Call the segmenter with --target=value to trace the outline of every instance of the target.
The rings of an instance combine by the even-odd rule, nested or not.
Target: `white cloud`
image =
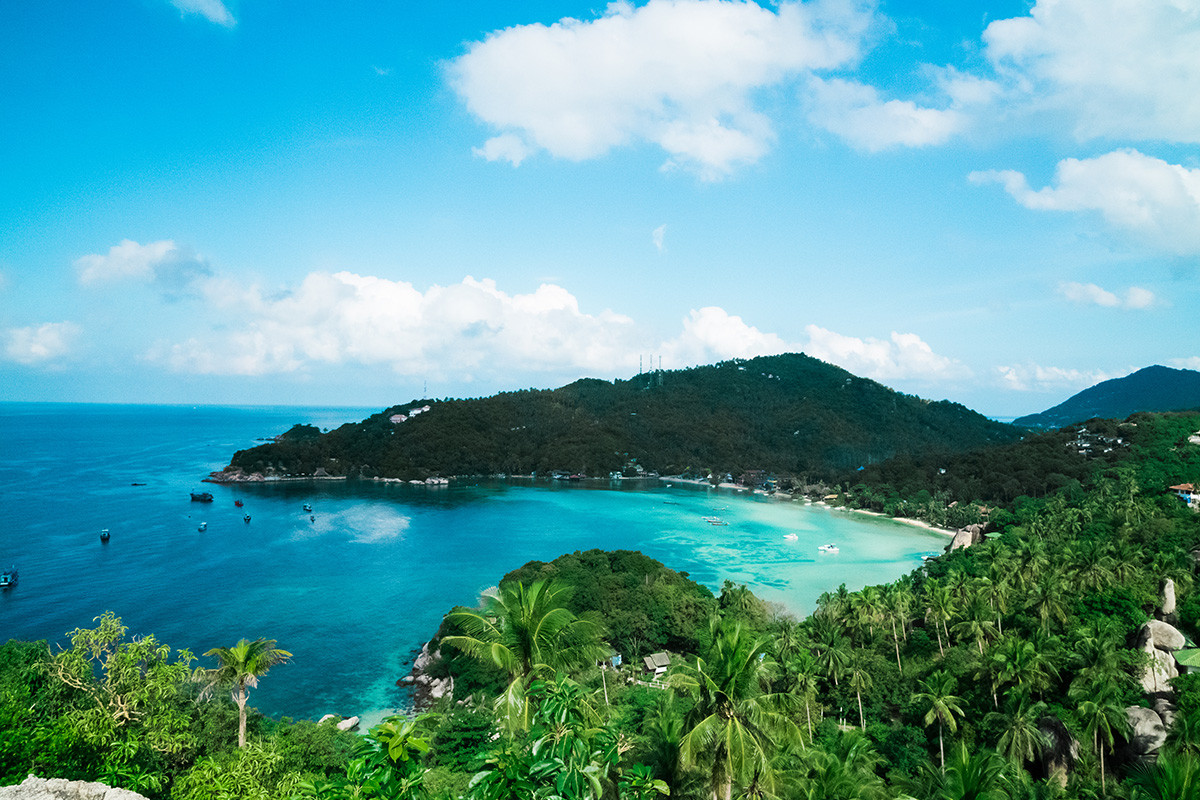
[[[809,117],[814,123],[839,136],[856,148],[874,152],[898,146],[919,147],[942,144],[966,128],[968,117],[954,108],[941,109],[922,107],[911,101],[894,99],[884,101],[875,88],[857,82],[840,79],[823,80],[815,77],[810,82],[813,107]],[[970,84],[961,80],[959,93],[965,96]]]
[[[1074,282],[1064,282],[1059,285],[1058,290],[1060,294],[1070,301],[1082,305],[1098,305],[1106,307],[1123,307],[1127,309],[1142,310],[1155,306],[1159,301],[1152,291],[1139,287],[1133,286],[1125,290],[1124,298],[1095,284],[1085,284]]]
[[[893,332],[888,340],[847,336],[813,325],[805,327],[806,341],[788,342],[776,334],[762,331],[717,306],[692,311],[683,323],[683,332],[676,338],[662,345],[661,350],[673,364],[683,365],[708,363],[731,358],[746,358],[790,352],[804,352],[811,356],[842,367],[858,375],[882,381],[955,379],[969,376],[970,370],[957,361],[937,354],[916,334]]]
[[[236,21],[225,5],[219,0],[170,0],[171,4],[184,14],[197,14],[207,19],[211,22],[227,27],[234,27]]]
[[[1130,233],[1155,247],[1177,254],[1187,255],[1200,253],[1200,169],[1190,169],[1145,155],[1135,150],[1118,150],[1091,159],[1065,159],[1057,165],[1054,185],[1034,191],[1022,173],[1010,170],[971,173],[969,179],[976,183],[997,182],[1023,206],[1035,210],[1099,212],[1110,225]]]
[[[520,25],[492,33],[449,64],[449,79],[474,115],[513,140],[491,140],[476,152],[515,163],[537,149],[571,160],[594,158],[616,147],[647,141],[667,151],[669,164],[685,165],[712,179],[738,166],[759,159],[774,138],[770,124],[752,97],[757,91],[814,70],[846,65],[858,58],[861,40],[873,16],[852,2],[829,0],[808,3],[784,2],[775,11],[750,2],[726,0],[652,0],[639,8],[627,2],[612,2],[600,18],[588,21],[565,18],[551,25]]]
[[[1194,0],[1039,0],[1026,16],[991,22],[982,35],[988,58],[1013,89],[1015,102],[1021,99],[1033,109],[1065,112],[1074,122],[1075,134],[1081,138],[1118,137],[1200,143],[1200,57],[1200,5]]]
[[[933,352],[931,347],[915,334],[892,332],[889,340],[853,337],[833,332],[815,325],[808,325],[805,329],[809,339],[804,351],[811,356],[836,364],[856,374],[885,382],[900,379],[951,379],[968,377],[971,371],[960,362]]]
[[[205,289],[232,326],[234,320],[243,320],[233,332],[215,332],[180,343],[159,345],[150,353],[151,359],[185,372],[252,375],[298,371],[314,364],[354,363],[389,366],[400,373],[439,375],[452,371],[461,377],[479,371],[500,375],[513,368],[549,372],[627,368],[635,352],[633,320],[606,310],[598,314],[581,313],[576,298],[559,286],[544,284],[530,294],[508,295],[491,280],[465,279],[459,284],[419,291],[410,283],[343,272],[309,274],[297,288],[276,296],[265,296],[259,288],[238,286],[226,281],[211,281]]]
[[[489,161],[505,160],[516,167],[531,154],[531,150],[520,137],[514,134],[508,133],[489,138],[482,147],[472,148],[473,154]]]
[[[1177,368],[1195,370],[1200,371],[1200,356],[1192,356],[1190,357],[1171,359],[1171,363],[1175,365]]]
[[[665,248],[664,241],[665,233],[667,226],[666,224],[662,224],[653,230],[651,235],[653,244],[658,252],[663,252]]]
[[[50,362],[68,354],[81,332],[80,327],[71,322],[59,322],[19,328],[12,328],[4,332],[4,354],[10,360],[29,365]]]
[[[1001,385],[1010,390],[1040,392],[1068,390],[1080,390],[1117,376],[1094,370],[1090,371],[1041,366],[1030,362],[1022,364],[996,367],[996,374]]]
[[[211,270],[206,260],[182,249],[169,239],[143,245],[131,240],[124,240],[110,248],[106,255],[96,254],[85,255],[74,262],[81,283],[88,286],[129,280],[153,284],[169,295],[176,295],[191,287],[194,282],[211,274]]]

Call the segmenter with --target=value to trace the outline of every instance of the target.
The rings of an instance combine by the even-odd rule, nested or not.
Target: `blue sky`
[[[1042,410],[1092,383],[1153,364],[1200,369],[1200,150],[1200,3],[1196,0],[1056,0],[935,4],[913,2],[666,0],[593,6],[574,2],[436,4],[259,0],[11,0],[0,12],[0,400],[386,406],[420,396],[459,397],[632,374],[652,357],[667,369],[796,349],[908,392],[1002,416]]]

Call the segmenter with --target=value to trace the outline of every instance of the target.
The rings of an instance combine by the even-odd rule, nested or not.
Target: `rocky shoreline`
[[[413,706],[415,711],[422,711],[428,709],[440,698],[453,696],[454,681],[452,676],[441,678],[433,678],[428,672],[431,665],[442,656],[440,649],[430,652],[430,642],[426,641],[423,645],[408,674],[397,680],[396,686],[411,687],[413,694]]]

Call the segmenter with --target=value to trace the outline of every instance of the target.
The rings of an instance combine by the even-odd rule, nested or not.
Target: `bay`
[[[0,568],[20,567],[19,586],[0,593],[0,639],[46,639],[56,646],[67,644],[66,633],[110,609],[136,634],[154,633],[162,642],[197,653],[244,638],[269,637],[294,654],[293,662],[275,669],[252,695],[252,704],[269,714],[313,719],[327,712],[373,716],[406,704],[406,693],[395,684],[451,605],[473,605],[481,592],[524,562],[592,548],[640,550],[718,592],[724,579],[746,584],[760,596],[803,616],[822,592],[890,581],[919,566],[921,555],[942,550],[946,537],[901,523],[749,494],[660,483],[547,484],[517,480],[462,482],[439,488],[390,483],[324,481],[223,486],[200,482],[234,453],[301,422],[326,428],[361,419],[377,410],[356,408],[136,406],[0,403]],[[213,493],[212,504],[191,502],[192,491]],[[837,554],[817,551],[827,541],[839,545]],[[111,541],[100,543],[100,529],[110,529]]]

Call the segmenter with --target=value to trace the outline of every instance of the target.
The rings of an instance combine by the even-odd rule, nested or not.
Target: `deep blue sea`
[[[726,578],[749,585],[758,594],[801,615],[812,611],[816,597],[844,582],[850,589],[894,579],[920,565],[920,555],[943,549],[945,537],[901,523],[752,495],[685,486],[535,484],[513,480],[434,488],[332,481],[228,486],[201,483],[206,474],[227,464],[231,455],[302,422],[326,428],[361,419],[378,409],[274,407],[207,407],[0,403],[0,568],[19,567],[19,584],[0,593],[0,638],[43,639],[66,645],[66,633],[111,609],[135,634],[153,633],[170,645],[197,653],[244,638],[269,637],[294,654],[292,663],[275,668],[252,694],[251,703],[268,714],[314,719],[326,713],[373,716],[406,703],[405,691],[394,685],[452,604],[473,605],[481,591],[524,562],[591,548],[640,550],[716,590]],[[190,501],[192,491],[213,493],[211,505]],[[827,541],[839,544],[836,555],[817,551]],[[710,525],[704,516],[717,516],[728,525]],[[100,530],[110,529],[111,541],[100,543]]]

